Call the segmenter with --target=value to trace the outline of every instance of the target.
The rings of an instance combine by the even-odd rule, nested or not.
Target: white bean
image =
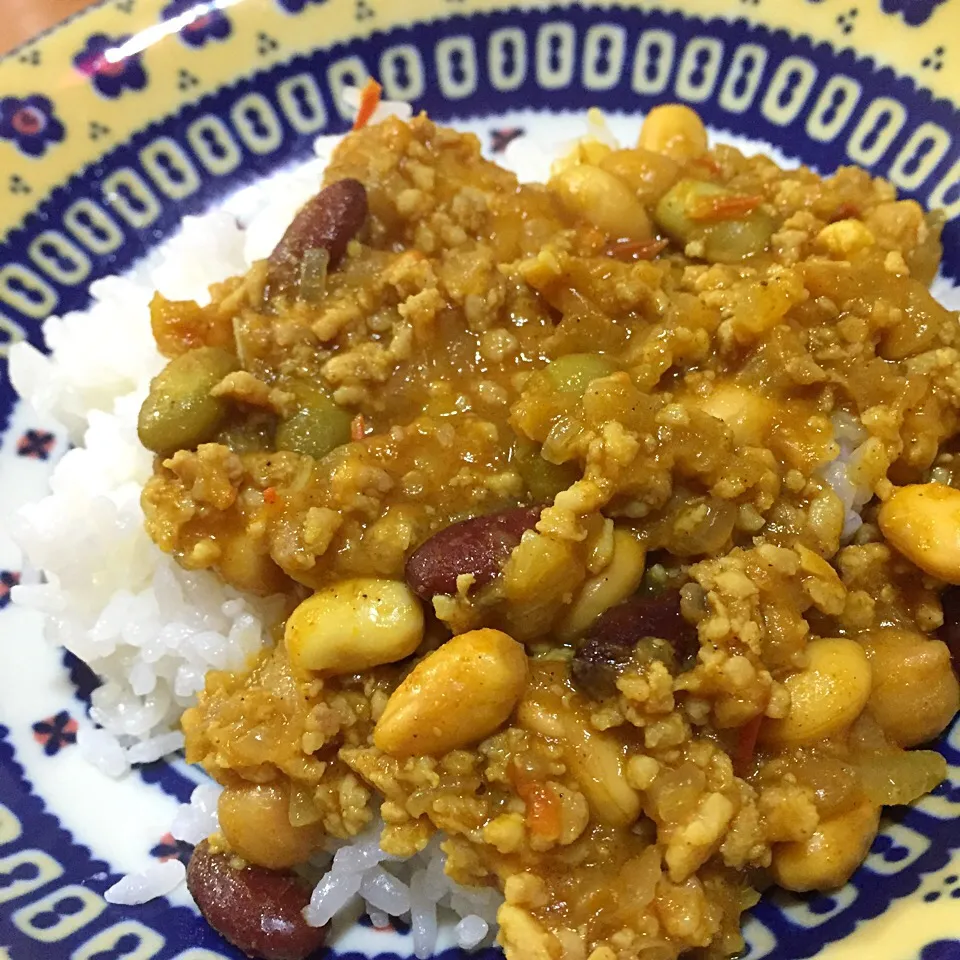
[[[404,582],[371,578],[345,580],[320,590],[296,607],[287,621],[284,638],[291,661],[302,669],[337,675],[353,673],[402,659],[413,653],[421,642],[424,628],[423,613],[418,599]]]
[[[527,660],[523,646],[504,633],[491,629],[478,629],[454,637],[420,661],[391,695],[374,731],[374,741],[377,747],[390,755],[400,757],[418,755],[439,756],[451,750],[478,742],[496,731],[509,717],[526,684]]]

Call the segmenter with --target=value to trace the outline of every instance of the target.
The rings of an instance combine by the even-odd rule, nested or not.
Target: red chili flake
[[[381,100],[382,88],[380,84],[372,78],[368,78],[360,93],[360,102],[357,115],[353,124],[354,131],[360,129],[368,123]]]
[[[360,441],[366,436],[366,425],[364,416],[361,412],[353,418],[350,425],[351,439],[354,441]]]
[[[687,212],[691,219],[702,221],[718,221],[734,219],[738,219],[754,211],[762,201],[762,197],[754,195],[718,195],[699,198],[690,205]]]
[[[652,240],[632,241],[622,240],[608,246],[605,251],[606,255],[624,261],[652,260],[662,252],[668,245],[668,239],[653,239]]]
[[[764,715],[760,714],[749,721],[740,728],[736,750],[733,760],[734,772],[741,777],[749,773],[753,762],[758,736]]]
[[[263,493],[264,501],[269,504],[273,504],[277,502],[278,496],[275,487],[271,486],[264,489]]]

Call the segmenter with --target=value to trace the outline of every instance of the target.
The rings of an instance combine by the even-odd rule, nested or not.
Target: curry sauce
[[[409,856],[442,830],[450,877],[503,891],[499,938],[511,960],[666,960],[696,947],[717,958],[740,950],[739,916],[771,881],[798,891],[842,885],[868,851],[884,804],[909,802],[936,786],[946,769],[937,753],[905,750],[936,738],[956,713],[960,694],[940,629],[943,582],[960,582],[960,557],[938,540],[939,518],[924,542],[889,503],[935,485],[919,509],[955,502],[953,456],[960,406],[960,325],[928,292],[938,264],[940,218],[852,167],[826,177],[707,143],[702,123],[686,108],[662,107],[647,119],[634,149],[583,140],[545,184],[525,184],[481,155],[477,140],[421,118],[385,121],[346,136],[325,175],[328,187],[302,210],[270,260],[215,288],[210,306],[154,299],[153,332],[169,362],[141,413],[141,437],[158,455],[142,499],[149,536],[187,569],[211,569],[237,589],[286,598],[274,644],[243,672],[210,674],[198,705],[183,716],[188,756],[224,784],[219,845],[250,863],[279,870],[305,863],[327,836],[350,838],[382,816],[384,850]]]

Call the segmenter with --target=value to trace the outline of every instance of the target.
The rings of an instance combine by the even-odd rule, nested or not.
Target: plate
[[[84,307],[92,280],[130,269],[172,232],[183,215],[205,209],[250,182],[308,156],[315,137],[347,129],[338,92],[374,73],[391,99],[408,99],[437,119],[473,128],[492,157],[524,130],[557,141],[572,136],[572,115],[599,105],[624,132],[635,128],[634,117],[663,99],[689,102],[720,135],[744,137],[825,171],[852,162],[891,179],[904,195],[946,209],[944,290],[960,280],[960,5],[942,0],[720,0],[527,4],[523,10],[497,0],[110,0],[0,59],[0,415],[2,419],[0,569],[0,956],[6,960],[211,960],[240,957],[203,923],[184,894],[133,909],[108,905],[101,895],[119,876],[155,859],[186,858],[190,850],[168,834],[176,803],[186,800],[200,775],[180,761],[147,765],[120,781],[110,781],[83,762],[76,744],[93,678],[43,640],[39,617],[9,604],[9,590],[27,574],[7,532],[15,506],[40,495],[67,440],[62,432],[13,400],[4,355],[17,338],[39,343],[43,318]],[[960,724],[941,743],[951,776],[933,795],[887,819],[866,862],[847,887],[832,895],[768,895],[754,911],[746,929],[750,960],[808,957],[949,960],[960,959]],[[357,923],[338,936],[332,952],[353,958],[411,954],[410,939],[401,927],[380,932]]]

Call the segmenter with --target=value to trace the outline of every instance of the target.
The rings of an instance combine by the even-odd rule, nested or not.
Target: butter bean
[[[419,602],[404,582],[371,578],[358,578],[340,582],[320,590],[300,604],[287,620],[284,638],[291,661],[302,669],[333,674],[350,674],[405,658],[414,652],[422,640],[424,625],[423,613]]]
[[[248,783],[225,789],[218,800],[218,816],[221,832],[234,853],[250,863],[272,869],[284,869],[303,862],[320,846],[325,835],[322,823],[295,827],[289,820],[289,792],[285,782],[264,784]]]
[[[850,725],[866,706],[871,690],[871,668],[863,648],[854,640],[843,638],[825,638],[811,641],[807,646],[808,664],[805,669],[787,678],[784,684],[790,696],[790,711],[786,717],[778,720],[768,719],[762,724],[760,738],[765,744],[785,747],[811,743],[838,733]]]
[[[878,516],[880,529],[890,544],[926,573],[950,583],[960,584],[960,490],[938,483],[906,485],[897,489],[881,507]]]
[[[523,646],[504,633],[491,629],[479,629],[455,636],[419,662],[391,696],[374,730],[374,743],[386,753],[398,757],[418,755],[438,756],[455,749],[476,743],[495,732],[509,717],[526,684],[528,665]]]
[[[171,360],[160,374],[151,381],[150,391],[141,408],[138,419],[138,435],[145,448],[162,455],[169,455],[181,449],[191,449],[214,437],[230,408],[225,400],[210,395],[214,386],[237,367],[236,358],[226,351],[216,347],[201,347],[189,351]]]

